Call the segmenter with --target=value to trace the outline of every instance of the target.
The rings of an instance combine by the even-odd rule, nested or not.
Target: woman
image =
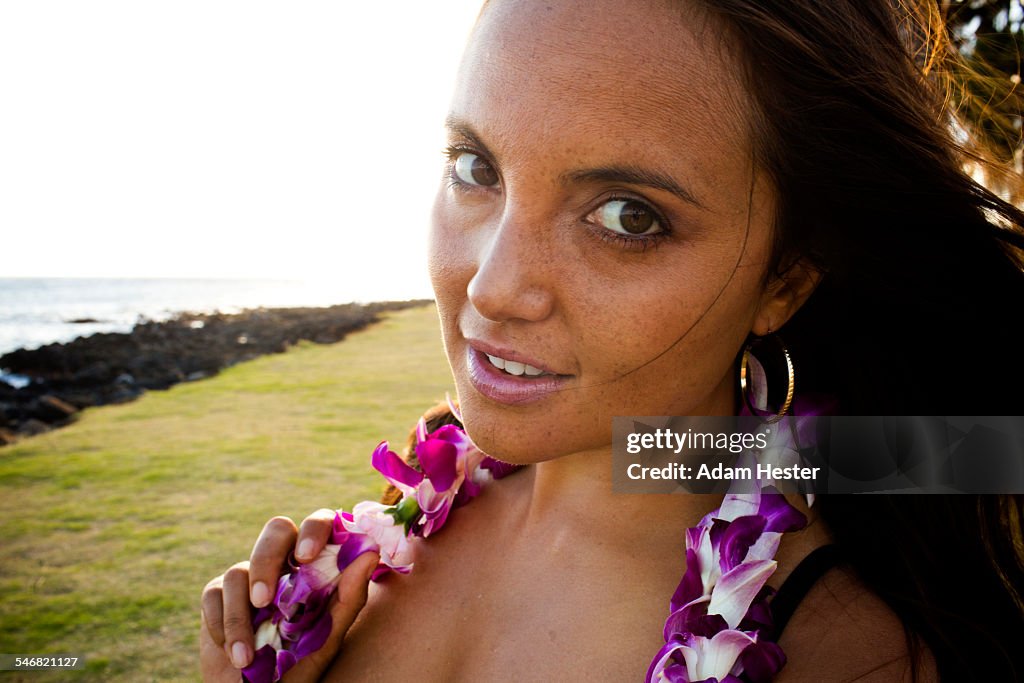
[[[331,636],[316,655],[301,661],[284,680],[641,680],[662,644],[666,602],[680,581],[682,537],[722,499],[709,496],[611,496],[611,422],[615,415],[728,415],[740,412],[737,363],[746,341],[781,331],[796,365],[800,393],[837,399],[842,415],[1020,414],[1021,403],[1004,370],[1022,333],[1018,306],[1024,285],[1018,259],[1024,215],[970,179],[942,85],[949,51],[935,10],[882,0],[817,3],[667,0],[516,2],[491,0],[482,12],[467,48],[448,120],[448,164],[434,209],[430,264],[444,339],[468,434],[482,451],[527,468],[491,486],[438,537],[414,546],[416,573],[366,587],[377,556],[365,554],[343,573]],[[778,588],[817,547],[838,546],[842,560],[819,567],[778,642],[788,659],[776,681],[1014,680],[1024,675],[1015,650],[1024,632],[1018,587],[1022,585],[1019,501],[1009,497],[824,497],[812,508],[790,498],[811,519],[805,530],[784,536],[769,585]],[[250,558],[211,582],[203,596],[202,664],[206,680],[236,680],[253,655],[248,603],[266,605],[288,551],[307,563],[323,548],[334,514],[321,510],[297,528],[287,519],[270,520]]]

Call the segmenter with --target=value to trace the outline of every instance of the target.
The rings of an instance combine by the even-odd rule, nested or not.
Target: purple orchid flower
[[[311,594],[304,604],[295,606],[293,613],[294,621],[286,618],[284,612],[274,604],[260,609],[253,618],[255,629],[253,662],[242,670],[243,680],[249,683],[269,683],[280,680],[284,675],[298,660],[322,647],[331,630],[332,622],[328,607],[331,587]],[[286,576],[279,583],[279,597],[289,586],[290,578]]]
[[[660,650],[648,671],[646,679],[648,683],[743,683],[740,677],[744,672],[744,665],[741,656],[746,649],[758,642],[756,636],[735,630],[725,629],[710,637],[688,634],[681,634],[675,637]]]
[[[426,475],[414,493],[423,516],[418,521],[418,534],[425,538],[443,527],[452,508],[465,503],[480,492],[480,483],[474,480],[474,475],[485,455],[473,444],[463,430],[454,425],[444,425],[430,434],[426,433],[425,423],[421,419],[417,429],[416,455]]]
[[[418,472],[388,448],[387,442],[382,442],[373,453],[372,465],[379,471],[411,501],[405,504],[412,510],[411,500],[415,501],[419,514],[410,516],[408,528],[414,535],[427,537],[443,527],[451,510],[478,495],[481,486],[488,478],[475,475],[486,456],[475,446],[462,429],[455,425],[445,425],[428,434],[424,422],[421,418],[416,431],[416,454],[423,472]],[[499,469],[493,459],[489,459],[487,470]],[[504,476],[509,472],[503,470],[499,476]]]

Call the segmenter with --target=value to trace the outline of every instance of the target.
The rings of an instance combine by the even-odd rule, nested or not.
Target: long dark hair
[[[964,64],[951,43],[936,1],[902,2],[895,0],[703,0],[702,4],[722,26],[723,44],[737,53],[755,104],[755,157],[777,188],[776,243],[771,275],[782,273],[798,258],[825,272],[822,284],[781,331],[796,360],[800,389],[837,395],[842,415],[1023,415],[1024,397],[1014,381],[1022,343],[1024,213],[972,178],[966,168],[989,168],[990,183],[1019,198],[1022,179],[995,166],[982,142],[978,120],[956,115],[969,109]],[[904,621],[912,654],[928,644],[944,681],[1024,680],[1020,654],[1024,636],[1021,496],[850,496],[822,496],[820,513],[859,575]]]

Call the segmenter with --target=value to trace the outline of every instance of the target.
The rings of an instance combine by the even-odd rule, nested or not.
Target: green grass
[[[301,344],[287,352],[232,367],[213,378],[147,394],[132,403],[86,410],[74,425],[0,449],[0,653],[82,653],[88,661],[87,671],[60,673],[0,673],[2,681],[89,681],[198,680],[197,645],[200,591],[208,580],[248,554],[265,520],[280,513],[298,520],[319,507],[340,507],[380,495],[383,479],[368,466],[370,452],[383,437],[401,445],[420,412],[452,390],[433,306],[388,314],[383,321],[334,345]]]

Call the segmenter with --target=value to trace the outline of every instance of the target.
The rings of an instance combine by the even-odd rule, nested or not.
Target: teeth
[[[521,376],[524,374],[528,376],[538,376],[545,373],[543,370],[527,364],[508,360],[488,354],[486,354],[488,359],[493,366],[503,370],[507,373],[516,376]]]
[[[525,370],[525,364],[506,360],[504,370],[508,373],[514,375],[522,375]]]

